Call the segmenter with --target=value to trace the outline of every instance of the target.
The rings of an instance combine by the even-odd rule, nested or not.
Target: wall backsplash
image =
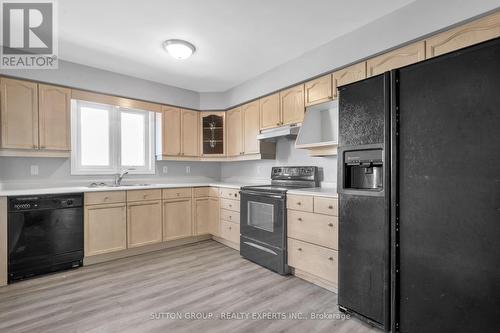
[[[269,181],[271,173],[271,166],[295,165],[300,166],[319,166],[321,173],[321,180],[326,187],[335,187],[337,180],[337,156],[319,157],[309,157],[308,150],[298,149],[294,148],[295,139],[283,138],[279,138],[277,142],[277,153],[276,160],[270,160],[248,161],[221,163],[221,181],[228,181],[239,178],[247,179],[258,179],[262,181]]]
[[[307,151],[294,148],[294,139],[280,138],[277,142],[277,153],[276,160],[269,160],[230,162],[190,162],[160,161],[156,162],[156,175],[127,175],[123,182],[143,180],[153,182],[181,182],[187,180],[195,182],[200,181],[216,180],[240,182],[269,182],[272,166],[291,165],[311,165],[320,167],[323,186],[335,186],[337,178],[337,157],[310,157]],[[111,176],[71,176],[70,171],[70,159],[62,158],[35,158],[13,157],[0,157],[0,188],[5,189],[35,187],[50,187],[87,185],[94,181],[110,182],[114,178]],[[31,176],[31,166],[38,166],[38,175]],[[186,173],[186,166],[190,166],[190,174]],[[167,173],[163,172],[164,167],[168,167]]]
[[[62,158],[32,158],[10,157],[0,157],[0,186],[4,189],[30,187],[44,187],[48,186],[53,187],[75,185],[87,185],[94,181],[100,181],[107,182],[112,181],[113,176],[72,176],[70,173],[71,164],[70,159]],[[220,163],[216,162],[210,162],[208,163],[200,162],[157,161],[156,164],[156,175],[128,175],[124,178],[124,182],[137,180],[179,182],[188,179],[195,182],[197,181],[220,180]],[[31,166],[38,166],[39,175],[35,176],[31,176]],[[190,166],[190,174],[186,173],[186,166]],[[167,173],[162,172],[164,167],[168,168]]]

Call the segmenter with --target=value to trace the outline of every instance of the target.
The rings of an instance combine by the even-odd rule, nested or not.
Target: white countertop
[[[230,188],[239,188],[249,184],[244,184],[220,182],[197,182],[189,183],[164,183],[133,186],[110,187],[106,186],[102,187],[75,186],[61,187],[26,188],[22,189],[2,190],[0,192],[0,196],[13,196],[32,195],[55,194],[70,193],[91,192],[114,191],[136,190],[147,189],[193,187],[201,187],[208,186]]]
[[[321,188],[317,187],[319,188],[310,188],[298,189],[290,190],[286,193],[288,194],[295,195],[308,195],[312,196],[331,197],[338,197],[337,190],[336,188]]]

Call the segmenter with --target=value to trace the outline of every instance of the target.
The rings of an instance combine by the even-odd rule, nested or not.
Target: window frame
[[[72,99],[71,102],[71,175],[113,175],[127,169],[130,174],[139,174],[150,175],[156,173],[155,166],[155,113],[151,111],[128,108],[89,101]],[[86,106],[109,111],[109,166],[84,166],[81,162],[81,108]],[[144,155],[145,166],[127,166],[121,165],[121,112],[139,114],[144,115],[145,122],[144,125],[144,137],[146,142],[144,142]]]

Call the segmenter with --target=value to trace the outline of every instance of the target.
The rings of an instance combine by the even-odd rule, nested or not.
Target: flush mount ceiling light
[[[194,45],[186,41],[178,39],[170,39],[163,42],[162,46],[173,58],[181,60],[189,58],[195,51],[196,49]]]

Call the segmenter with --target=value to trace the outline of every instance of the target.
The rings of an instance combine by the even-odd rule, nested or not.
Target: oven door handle
[[[251,242],[245,241],[244,244],[245,244],[258,249],[272,254],[274,255],[278,255],[277,253],[267,248],[257,244]]]
[[[254,195],[264,197],[274,198],[279,199],[284,199],[286,195],[272,194],[262,192],[252,191],[241,191],[241,194],[244,195]]]

